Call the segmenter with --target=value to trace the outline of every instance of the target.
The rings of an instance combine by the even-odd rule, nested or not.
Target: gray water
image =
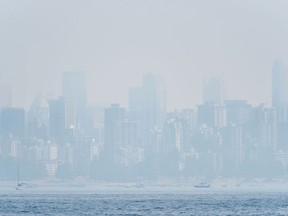
[[[285,192],[254,192],[232,193],[210,193],[202,192],[185,194],[169,193],[151,193],[147,194],[143,193],[136,193],[128,194],[122,193],[116,194],[78,193],[46,193],[32,194],[19,192],[11,194],[0,194],[0,215],[80,215],[129,215],[133,216],[142,215],[288,215],[288,194]]]

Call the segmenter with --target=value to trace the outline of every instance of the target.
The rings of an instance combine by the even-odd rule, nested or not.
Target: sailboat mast
[[[19,171],[20,173],[19,166],[19,159],[18,157],[17,164],[17,184],[19,187]]]

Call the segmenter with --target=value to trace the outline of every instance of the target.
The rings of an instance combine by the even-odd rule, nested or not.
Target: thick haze
[[[36,0],[0,0],[0,81],[13,84],[15,106],[29,106],[37,92],[61,94],[61,75],[63,71],[86,71],[89,103],[118,102],[125,106],[127,105],[129,87],[140,85],[144,73],[151,72],[161,74],[166,78],[168,109],[190,107],[202,102],[202,79],[212,75],[222,76],[226,82],[228,98],[245,99],[252,103],[270,102],[271,93],[271,70],[274,59],[282,59],[287,65],[288,59],[288,2],[284,0],[209,1],[175,0],[87,0],[83,1],[57,0],[42,1]]]

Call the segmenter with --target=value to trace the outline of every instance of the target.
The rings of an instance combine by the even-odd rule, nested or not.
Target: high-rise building
[[[225,88],[224,81],[219,77],[212,77],[205,80],[204,79],[203,92],[203,99],[204,103],[208,102],[209,103],[214,103],[219,105],[223,105],[225,93]]]
[[[277,123],[276,110],[263,104],[261,104],[261,105],[254,108],[253,109],[252,114],[251,129],[250,129],[253,139],[255,140],[259,147],[266,149],[272,150],[276,150],[278,142],[277,135]]]
[[[163,127],[162,140],[160,151],[163,153],[168,153],[177,151],[182,153],[183,151],[184,140],[183,131],[183,127],[181,119],[180,119],[176,117],[174,118],[170,118],[166,120]]]
[[[141,122],[141,115],[143,108],[143,88],[141,87],[134,87],[129,89],[129,107],[128,118],[131,120]]]
[[[278,116],[278,120],[282,122],[288,120],[288,72],[281,61],[275,61],[272,68],[272,104],[275,108]]]
[[[163,77],[154,75],[155,74],[148,73],[143,76],[143,80],[142,84],[144,101],[143,108],[144,114],[145,112],[146,117],[144,117],[144,120],[147,120],[147,125],[151,131],[153,126],[154,127],[158,129],[161,129],[164,121],[165,120],[166,110],[166,85],[164,80]]]
[[[143,88],[141,87],[133,87],[129,89],[129,111],[138,111],[142,109],[143,97]]]
[[[226,107],[224,106],[212,103],[206,102],[205,104],[199,105],[198,106],[198,124],[201,125],[205,124],[206,125],[209,127],[214,128],[220,128],[225,127],[227,122],[226,115]]]
[[[224,163],[224,167],[230,167],[231,170],[228,169],[229,172],[238,171],[241,163],[244,161],[245,157],[245,146],[243,142],[243,130],[241,126],[234,125],[232,124],[223,129],[222,133],[223,139],[223,145]]]
[[[277,119],[277,131],[278,143],[278,147],[282,149],[287,149],[288,147],[287,142],[288,136],[287,132],[288,128],[288,71],[282,62],[278,60],[276,60],[273,65],[272,68],[272,104],[276,111]]]
[[[141,142],[144,148],[154,151],[156,147],[155,138],[159,132],[162,128],[166,113],[166,85],[164,79],[160,76],[155,75],[151,73],[143,75],[142,87],[131,88],[129,92],[129,112],[136,118],[132,120],[136,120],[140,122],[140,130]]]
[[[50,134],[54,139],[59,140],[63,139],[64,138],[66,129],[74,129],[76,124],[76,119],[75,104],[71,101],[67,100],[62,97],[57,98],[59,99],[54,99],[49,101],[49,128]]]
[[[124,120],[126,116],[126,110],[123,108],[118,104],[112,104],[109,108],[105,108],[104,133],[104,149],[109,155],[110,156],[114,156],[115,151],[118,140],[117,139],[117,123],[120,121]]]
[[[49,121],[49,106],[48,102],[46,98],[40,95],[37,95],[33,101],[32,105],[31,105],[30,109],[27,114],[27,118],[28,122],[35,121],[36,121],[38,126],[44,125],[47,127],[48,127]]]
[[[124,119],[124,120],[116,122],[116,141],[115,145],[116,143],[117,160],[118,164],[126,165],[127,166],[133,162],[135,163],[136,161],[137,156],[135,153],[139,147],[139,122],[135,121],[129,121],[128,119]]]
[[[101,104],[96,104],[98,105],[91,106],[87,108],[87,118],[85,130],[86,134],[93,137],[96,139],[97,143],[104,143],[104,112],[107,105]]]
[[[164,121],[162,132],[161,141],[160,152],[175,152],[176,148],[180,153],[191,150],[191,136],[196,130],[197,121],[196,116],[196,112],[192,109],[184,109],[180,112],[176,111],[176,112],[167,113],[165,123]]]
[[[85,121],[86,107],[87,100],[86,95],[86,82],[85,73],[80,71],[73,71],[71,72],[63,72],[62,83],[62,91],[64,98],[69,100],[73,102],[76,106],[76,118],[77,124],[76,126],[82,128]]]
[[[33,137],[41,138],[42,139],[46,139],[48,138],[49,118],[49,107],[48,100],[44,97],[40,95],[37,95],[34,100],[28,112],[27,113],[27,135]]]
[[[246,124],[250,121],[251,115],[252,106],[245,101],[246,100],[225,100],[225,104],[227,112],[227,125],[235,125],[242,126]]]
[[[135,148],[139,146],[139,123],[136,121],[130,121],[127,119],[123,119],[123,120],[115,122],[116,123],[116,127],[117,145],[119,147],[128,149],[131,148]]]
[[[22,138],[25,136],[26,124],[26,113],[24,109],[25,108],[3,108],[1,111],[1,133],[4,135],[12,135],[13,137]]]

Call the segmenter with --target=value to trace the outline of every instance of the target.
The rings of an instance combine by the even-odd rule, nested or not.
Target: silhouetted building
[[[26,113],[24,109],[25,108],[3,108],[1,111],[1,133],[4,135],[12,135],[13,137],[22,138],[25,136],[26,122]]]
[[[117,104],[112,104],[109,108],[105,108],[105,112],[104,133],[105,134],[104,139],[104,150],[109,153],[109,155],[114,157],[115,151],[117,147],[117,143],[119,142],[117,139],[117,123],[120,121],[124,120],[126,116],[126,110],[119,105]]]
[[[139,123],[136,121],[130,121],[126,119],[124,119],[116,122],[116,126],[117,146],[123,148],[138,147],[139,145]]]
[[[224,100],[225,88],[224,82],[221,78],[217,77],[212,77],[205,80],[204,79],[203,94],[203,99],[204,103],[212,103],[220,105],[223,105]]]
[[[272,68],[272,104],[276,109],[279,121],[287,121],[288,119],[288,72],[286,68],[284,67],[283,63],[279,61],[275,61]]]
[[[177,151],[182,153],[183,151],[184,140],[183,131],[182,121],[178,118],[176,116],[173,118],[166,118],[168,119],[164,122],[162,135],[162,139],[160,151],[162,153],[168,153]]]
[[[278,125],[277,126],[278,128],[277,133],[278,131],[277,137],[278,135],[278,147],[282,149],[288,149],[287,141],[288,139],[288,132],[287,134],[288,128],[288,72],[287,70],[281,61],[275,61],[272,68],[272,104],[273,106],[276,110]]]
[[[129,121],[128,119],[124,119],[124,120],[117,121],[115,126],[116,126],[115,130],[116,134],[115,151],[116,149],[116,159],[118,163],[123,165],[126,166],[130,165],[132,162],[136,162],[137,158],[137,154],[136,156],[135,153],[139,147],[139,122],[135,121]]]
[[[87,118],[85,131],[87,134],[88,135],[93,137],[96,139],[97,143],[103,143],[104,141],[104,113],[106,105],[95,105],[97,106],[92,106],[87,108]]]
[[[141,116],[143,109],[143,93],[144,95],[143,88],[141,87],[134,87],[129,89],[129,103],[128,108],[129,110],[127,114],[128,114],[128,117],[130,120],[142,122],[141,121],[142,116]]]
[[[276,109],[267,107],[263,104],[259,106],[254,108],[253,109],[252,116],[251,129],[250,127],[253,136],[256,142],[260,148],[271,150],[276,150],[277,146],[277,122]]]
[[[225,100],[225,103],[227,115],[227,125],[242,125],[248,124],[251,118],[251,114],[252,106],[245,101],[246,100]]]
[[[144,148],[152,151],[156,151],[156,137],[159,132],[162,128],[166,113],[166,87],[164,79],[160,76],[149,73],[143,76],[142,86],[135,88],[131,88],[129,92],[129,113],[135,118],[132,120],[140,121],[140,130],[141,142]]]
[[[27,132],[28,136],[33,137],[41,138],[42,139],[46,139],[48,138],[49,120],[49,105],[47,99],[40,95],[37,95],[34,100],[27,114]]]
[[[184,120],[187,124],[189,129],[191,130],[196,128],[197,126],[197,112],[193,109],[183,109],[182,112],[179,113],[180,118]]]
[[[222,130],[223,138],[223,144],[224,164],[224,168],[227,173],[230,173],[235,174],[234,172],[239,170],[241,164],[245,159],[245,146],[243,140],[243,131],[241,126],[233,125],[233,124],[228,126]]]
[[[221,128],[226,126],[226,107],[221,105],[206,102],[205,104],[199,105],[198,106],[198,124],[201,125],[205,124],[206,125],[209,127],[216,128]]]
[[[75,106],[73,102],[65,99],[66,98],[60,97],[58,99],[54,99],[49,101],[49,127],[50,135],[57,140],[62,140],[65,136],[66,129],[74,129],[76,124],[76,117]]]
[[[86,84],[85,73],[80,71],[74,71],[70,72],[63,72],[62,82],[62,90],[64,98],[68,100],[73,102],[76,106],[76,127],[79,128],[83,128],[85,123],[86,113],[87,96],[86,95]]]
[[[181,138],[182,147],[180,148],[184,151],[190,151],[191,149],[191,138],[192,134],[196,132],[198,130],[197,113],[195,110],[191,109],[184,109],[180,112],[173,113],[172,112],[172,116],[168,116],[171,115],[171,114],[167,114],[167,119],[177,119],[177,124],[181,124],[182,125],[176,128],[178,128],[177,131],[181,133],[183,138]],[[163,138],[165,137],[164,133],[165,133],[163,128]],[[165,127],[165,126],[166,125],[162,126]]]

